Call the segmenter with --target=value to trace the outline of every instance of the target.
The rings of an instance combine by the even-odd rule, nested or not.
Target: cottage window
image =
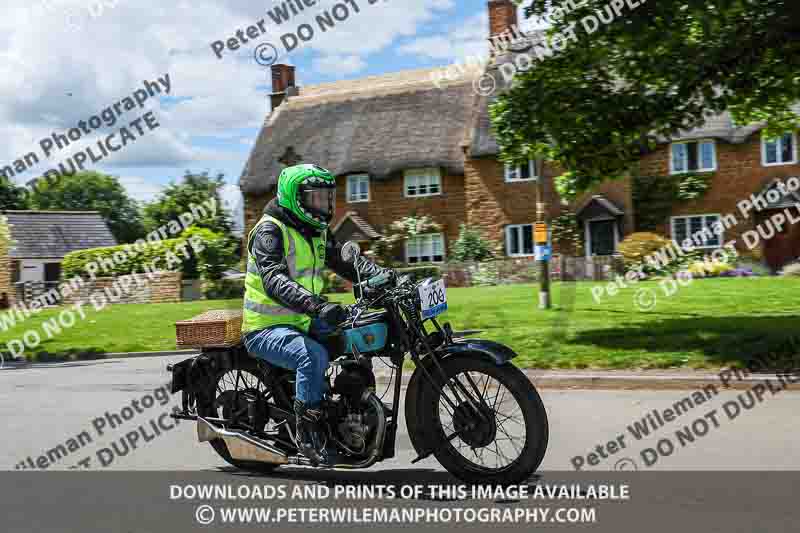
[[[523,224],[521,225],[512,225],[506,226],[506,252],[508,256],[515,257],[534,256],[534,251],[533,224]]]
[[[797,162],[796,145],[796,135],[793,133],[787,133],[780,137],[775,139],[762,139],[762,162],[764,166],[768,166],[789,164],[793,164]]]
[[[358,174],[356,175],[351,175],[347,177],[347,203],[368,202],[369,200],[369,175],[365,174]]]
[[[439,168],[428,168],[426,169],[419,169],[409,170],[405,172],[405,186],[404,188],[406,197],[421,197],[441,194],[441,177]]]
[[[536,164],[535,160],[529,160],[527,164],[520,165],[516,165],[505,164],[505,182],[515,182],[534,181],[538,179]]]
[[[697,248],[716,248],[720,247],[723,241],[723,231],[718,235],[714,230],[722,230],[719,215],[692,215],[686,216],[672,217],[671,221],[672,233],[672,237],[678,246],[684,247],[684,243],[688,239],[692,240],[692,245]]]
[[[442,262],[444,259],[444,240],[442,234],[425,234],[406,239],[406,262],[410,264],[433,262]]]
[[[715,144],[713,140],[673,143],[671,147],[670,170],[672,174],[700,171],[715,171],[717,168]]]

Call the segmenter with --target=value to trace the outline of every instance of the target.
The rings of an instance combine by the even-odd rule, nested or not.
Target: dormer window
[[[369,202],[370,197],[369,186],[369,174],[355,174],[347,176],[347,202],[350,203]]]
[[[423,197],[441,194],[441,173],[439,168],[425,168],[423,169],[411,169],[404,172],[404,193],[406,197]]]
[[[670,170],[671,174],[685,173],[690,172],[707,172],[717,170],[715,143],[713,140],[702,140],[700,141],[680,142],[672,143],[671,147]]]

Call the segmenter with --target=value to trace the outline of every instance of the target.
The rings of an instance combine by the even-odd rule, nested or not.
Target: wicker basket
[[[189,320],[176,322],[177,347],[190,348],[231,347],[240,343],[243,314],[241,310],[214,310],[208,311]]]

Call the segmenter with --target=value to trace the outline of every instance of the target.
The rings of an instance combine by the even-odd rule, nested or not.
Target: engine
[[[364,422],[364,415],[361,413],[350,413],[338,424],[336,429],[339,437],[349,450],[359,455],[363,454],[366,450],[368,434],[371,429]]]
[[[364,366],[354,363],[343,367],[334,380],[333,393],[341,396],[336,406],[336,422],[331,424],[336,436],[338,443],[344,450],[352,455],[361,456],[368,453],[367,444],[371,438],[376,426],[376,417],[361,401],[366,391],[375,391],[375,380],[373,372]]]
[[[368,389],[375,390],[375,379],[373,370],[354,362],[343,367],[334,380],[333,393],[338,394],[347,399],[352,403],[357,405],[364,393]]]

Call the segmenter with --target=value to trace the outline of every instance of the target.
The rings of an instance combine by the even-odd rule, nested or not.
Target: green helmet
[[[326,229],[334,216],[336,184],[335,177],[327,170],[319,166],[311,164],[302,164],[285,168],[278,177],[278,204],[290,212],[302,222],[318,229]]]

